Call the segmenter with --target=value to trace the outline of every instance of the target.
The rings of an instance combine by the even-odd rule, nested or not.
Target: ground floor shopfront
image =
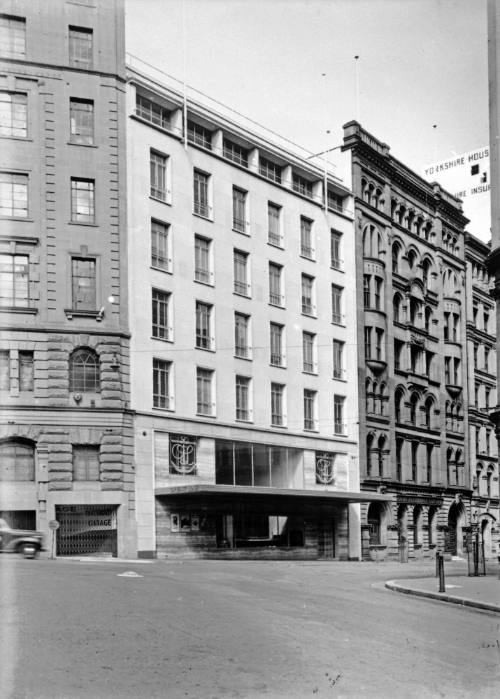
[[[132,422],[130,416],[120,411],[64,411],[15,411],[14,419],[0,426],[0,460],[2,472],[0,482],[0,515],[12,528],[35,529],[44,533],[44,547],[58,556],[77,555],[136,556],[135,519],[135,498],[132,465]],[[60,524],[57,531],[50,528],[49,523],[55,520]]]
[[[466,557],[472,518],[471,492],[466,490],[409,487],[396,489],[392,493],[393,499],[391,503],[372,503],[363,506],[361,515],[362,543],[362,555],[364,560],[397,560],[403,563],[413,559],[434,558],[437,550],[451,556]],[[391,493],[391,487],[383,487],[387,494]]]

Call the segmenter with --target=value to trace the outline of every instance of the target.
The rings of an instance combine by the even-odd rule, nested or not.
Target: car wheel
[[[31,543],[25,543],[20,546],[20,551],[25,558],[32,559],[36,557],[38,550],[35,544]]]

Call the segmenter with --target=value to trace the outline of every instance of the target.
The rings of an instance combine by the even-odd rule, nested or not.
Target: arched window
[[[415,215],[415,213],[411,210],[409,210],[407,215],[406,222],[406,226],[409,231],[412,231],[413,223]]]
[[[395,393],[395,415],[396,423],[402,423],[403,412],[402,407],[403,409],[403,401],[404,395],[402,389],[397,389]]]
[[[380,400],[380,415],[385,415],[386,411],[386,384],[382,382],[380,386],[380,392],[379,390]]]
[[[367,183],[366,179],[362,178],[361,181],[362,200],[368,203],[369,203],[369,192],[367,187]]]
[[[480,497],[481,496],[483,495],[482,480],[482,473],[483,467],[482,463],[479,462],[476,466],[476,485],[477,493]]]
[[[491,498],[492,496],[492,485],[494,470],[493,466],[489,466],[487,471],[486,478],[486,497]]]
[[[433,401],[431,397],[428,397],[425,402],[424,409],[425,421],[425,425],[428,429],[432,429],[432,415]]]
[[[426,290],[430,288],[430,278],[431,262],[427,259],[425,259],[422,264],[422,280],[426,289]]]
[[[372,391],[373,391],[372,405],[372,409],[373,415],[377,413],[378,390],[378,385],[376,381],[373,381]]]
[[[410,401],[410,420],[411,424],[415,425],[417,421],[417,410],[418,406],[419,398],[417,393],[413,393],[411,396]]]
[[[380,233],[374,225],[367,225],[364,230],[363,235],[363,255],[366,257],[375,258],[379,258],[380,254],[382,251],[382,238]]]
[[[384,202],[382,198],[382,190],[378,189],[376,189],[375,194],[375,205],[379,210],[383,208]]]
[[[401,316],[401,312],[402,298],[400,294],[396,292],[393,299],[393,318],[394,322],[402,322]]]
[[[420,309],[420,304],[415,298],[410,298],[410,323],[415,326],[418,325]]]
[[[461,480],[461,468],[462,462],[462,454],[461,450],[457,450],[455,457],[454,470],[454,485],[462,485]]]
[[[448,484],[452,486],[452,464],[453,460],[454,452],[452,448],[448,448],[447,451],[447,455],[446,459],[447,463],[447,474]]]
[[[399,244],[396,241],[392,246],[392,272],[395,273],[399,273],[399,260],[401,248]]]
[[[372,475],[372,466],[373,450],[374,438],[373,434],[368,434],[366,440],[366,470],[368,478]]]
[[[35,481],[35,461],[34,444],[24,440],[13,439],[4,441],[0,443],[0,481]]]
[[[417,255],[417,254],[414,250],[410,250],[408,253],[408,262],[410,270],[413,270],[416,265]]]
[[[83,348],[75,350],[71,355],[69,362],[69,388],[70,392],[81,393],[96,393],[100,391],[100,373],[99,360],[97,354],[90,349]]]
[[[425,311],[425,328],[426,332],[430,332],[433,312],[431,308],[426,306]]]
[[[385,456],[384,452],[386,448],[386,439],[384,436],[380,436],[378,442],[378,473],[379,477],[384,477],[384,464]]]
[[[396,215],[396,211],[398,204],[396,200],[395,199],[391,199],[391,217],[394,221]]]
[[[399,208],[396,213],[396,218],[399,224],[403,225],[405,217],[406,212],[406,208],[402,205],[400,205]]]

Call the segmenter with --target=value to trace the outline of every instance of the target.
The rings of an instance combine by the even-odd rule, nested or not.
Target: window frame
[[[211,191],[211,175],[197,168],[193,168],[193,214],[209,220],[212,218]]]
[[[0,307],[21,308],[29,308],[30,304],[30,260],[29,255],[23,254],[2,253],[0,255],[0,271],[2,278],[2,282],[0,285]],[[7,279],[7,275],[11,275],[11,295],[7,296],[2,296],[4,285]],[[20,282],[22,282],[22,290],[19,292]],[[7,264],[9,268],[8,271],[3,267]]]
[[[28,93],[19,91],[2,89],[0,91],[0,105],[9,105],[4,108],[2,106],[2,114],[0,114],[0,137],[9,138],[24,139],[28,139]],[[21,126],[16,126],[17,121],[21,123]],[[10,99],[2,99],[2,95],[7,97]],[[2,122],[2,115],[3,113],[4,122]],[[24,110],[19,108],[24,106]]]
[[[171,292],[153,287],[151,293],[152,315],[152,338],[160,340],[173,341],[172,308],[171,310],[172,296]]]
[[[195,304],[196,320],[196,326],[195,345],[196,349],[200,349],[208,351],[215,351],[215,339],[213,335],[213,329],[214,325],[213,318],[214,307],[213,304],[203,301],[196,300]]]
[[[5,37],[6,41],[4,45],[0,47],[6,58],[24,58],[26,55],[26,18],[8,14],[3,12],[0,16],[0,27],[5,28],[2,39]],[[19,43],[19,38],[21,38],[22,49],[17,49],[15,45]]]
[[[172,269],[171,238],[170,224],[164,222],[152,217],[151,222],[151,267],[158,270],[171,273]],[[160,247],[160,241],[162,244]]]
[[[318,392],[312,389],[304,388],[303,391],[303,400],[304,422],[303,429],[309,431],[318,431],[318,410],[317,408]]]
[[[69,66],[82,69],[92,69],[94,61],[94,33],[92,28],[69,25],[68,30],[68,54]]]
[[[76,145],[94,145],[95,129],[94,100],[70,97],[70,122],[69,143]],[[92,107],[89,109],[78,108],[78,105],[83,106]],[[85,114],[89,114],[88,123],[85,123]],[[77,122],[80,117],[80,123]]]
[[[101,473],[100,465],[100,448],[98,445],[84,444],[72,444],[72,480],[75,482],[99,482]],[[85,456],[82,470],[78,472],[77,478],[76,462],[77,458],[83,455]],[[95,461],[87,457],[96,457]],[[81,469],[82,464],[78,464],[78,469]],[[82,472],[87,477],[81,477]],[[95,477],[90,477],[92,475]]]
[[[286,400],[286,385],[276,382],[271,382],[271,426],[276,427],[286,427],[286,414],[285,410]]]
[[[345,404],[345,396],[338,394],[334,394],[333,406],[334,428],[334,435],[346,436],[346,430],[344,410]]]
[[[14,172],[3,169],[0,173],[0,217],[4,218],[25,219],[29,218],[30,203],[29,198],[29,175],[26,173]],[[23,194],[20,195],[21,189]]]
[[[301,256],[310,260],[315,260],[314,231],[314,221],[306,217],[301,215],[300,220],[300,242]]]
[[[150,166],[150,197],[155,200],[165,203],[170,203],[169,175],[168,170],[170,159],[168,155],[150,147],[150,156],[149,160]]]
[[[283,265],[269,261],[268,271],[269,275],[269,304],[273,306],[283,308],[285,304],[284,299],[283,286],[284,288],[283,277]],[[279,288],[279,294],[278,291],[278,286]]]
[[[282,217],[282,207],[274,202],[268,201],[268,237],[267,241],[271,246],[282,248],[283,244]]]
[[[153,357],[152,366],[152,386],[153,408],[157,409],[170,410],[174,410],[173,397],[173,362],[169,360],[161,359],[157,357]]]
[[[97,259],[91,256],[85,257],[75,255],[71,257],[71,309],[74,311],[85,311],[96,312],[98,301],[97,294]],[[83,288],[88,288],[91,292],[91,296],[88,301],[85,298],[78,300],[81,293],[78,280],[89,280],[89,284],[83,284]],[[89,263],[90,270],[88,275],[75,273],[75,266],[79,263]],[[93,269],[93,274],[89,273]]]
[[[252,404],[252,393],[251,391],[252,381],[251,377],[238,374],[235,377],[235,419],[238,421],[251,422],[253,413]]]
[[[273,366],[282,368],[286,366],[286,354],[284,350],[285,343],[284,342],[284,334],[285,326],[282,324],[270,321],[270,365]]]
[[[248,252],[234,248],[233,251],[233,293],[249,298],[251,295],[251,284],[249,278],[249,258],[250,254]],[[242,270],[243,274],[239,274]]]
[[[336,325],[343,325],[344,318],[343,309],[343,294],[344,288],[335,284],[331,284],[332,306],[332,323]]]
[[[303,331],[302,338],[303,372],[310,374],[318,374],[317,355],[317,338],[316,334],[308,331]]]
[[[197,409],[196,411],[198,415],[209,416],[213,417],[215,414],[215,391],[214,382],[215,370],[203,367],[196,367],[197,375]],[[202,410],[205,405],[207,410]]]
[[[247,234],[248,225],[247,216],[247,208],[248,192],[239,187],[233,185],[232,190],[232,229],[237,232]]]
[[[71,222],[81,225],[95,225],[96,220],[95,211],[95,194],[96,190],[95,183],[95,179],[71,177]],[[84,199],[80,198],[83,196],[78,192],[88,192]],[[82,213],[81,209],[82,205],[87,213]],[[85,183],[89,187],[82,187]]]
[[[251,335],[251,315],[237,311],[235,311],[234,315],[235,357],[248,360],[252,358]]]
[[[316,301],[315,277],[309,274],[301,273],[301,313],[310,317],[316,317],[317,312]]]
[[[214,285],[213,258],[213,240],[204,236],[195,233],[195,273],[194,277],[196,282],[203,284],[210,285]]]
[[[97,353],[89,347],[78,347],[70,354],[69,361],[69,392],[75,394],[96,394],[101,392],[100,359]],[[87,361],[79,363],[81,374],[80,376],[75,376],[78,367],[75,364],[75,360],[86,355]],[[92,363],[88,360],[92,359]]]

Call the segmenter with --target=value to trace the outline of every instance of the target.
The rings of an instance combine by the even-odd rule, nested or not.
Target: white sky
[[[419,173],[426,164],[488,144],[486,0],[185,0],[187,64],[186,82],[315,153],[342,141],[342,125],[355,117],[355,54],[359,55],[360,110],[359,121],[377,138],[389,144],[392,154]],[[182,0],[126,0],[127,51],[175,76],[183,77],[182,38]]]

